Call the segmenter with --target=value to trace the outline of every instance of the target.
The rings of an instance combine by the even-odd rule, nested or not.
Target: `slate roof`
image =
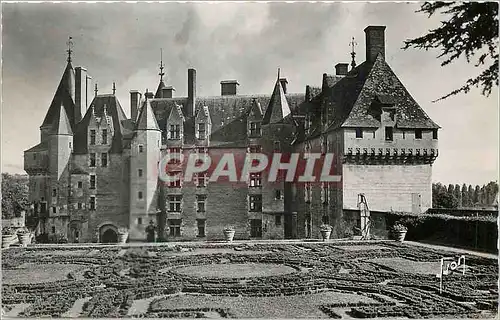
[[[113,128],[114,132],[109,153],[121,153],[123,146],[122,137],[129,135],[132,131],[132,127],[130,121],[126,116],[116,96],[112,94],[97,95],[92,102],[81,122],[78,123],[75,131],[74,142],[74,153],[79,154],[83,154],[87,153],[88,127],[92,117],[102,117],[104,114],[104,107],[106,104],[106,113],[110,116],[113,123]]]
[[[31,147],[31,148],[24,151],[25,152],[32,152],[47,151],[48,149],[48,140],[47,140],[45,141],[44,141],[35,146]]]
[[[262,124],[276,123],[280,121],[291,113],[290,106],[289,106],[280,81],[278,76],[276,83],[267,108],[263,119]]]
[[[150,102],[147,98],[144,102],[139,114],[137,122],[135,128],[137,130],[160,130],[155,116],[151,108],[151,106]]]
[[[75,80],[75,75],[74,70],[70,62],[68,62],[64,71],[61,79],[45,117],[41,126],[41,127],[45,127],[52,126],[56,118],[59,113],[60,106],[63,105],[72,127],[73,130],[75,125],[80,119],[81,115],[75,114],[75,107],[74,102],[72,97]]]
[[[163,80],[160,80],[159,84],[156,91],[154,98],[161,98],[162,96],[162,89],[167,87],[166,86],[165,83],[164,84]]]
[[[73,132],[71,128],[71,124],[65,111],[64,105],[62,104],[61,104],[58,111],[54,116],[53,123],[52,127],[50,131],[50,134],[55,135],[73,135]]]

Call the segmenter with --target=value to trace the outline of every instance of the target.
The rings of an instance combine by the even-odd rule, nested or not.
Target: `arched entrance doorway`
[[[113,225],[105,225],[100,228],[100,233],[99,231],[100,237],[99,242],[104,243],[117,243],[118,241],[117,228]]]

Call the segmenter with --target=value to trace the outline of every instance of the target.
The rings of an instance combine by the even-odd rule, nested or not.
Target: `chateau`
[[[366,199],[370,210],[423,212],[432,206],[431,186],[432,164],[438,154],[438,125],[432,121],[404,87],[385,60],[385,26],[370,26],[365,29],[366,61],[358,65],[343,63],[335,64],[335,74],[323,74],[321,86],[305,86],[305,93],[288,93],[286,79],[278,77],[268,94],[238,95],[238,81],[221,81],[221,96],[198,97],[195,69],[188,69],[188,97],[176,97],[174,87],[165,85],[161,66],[159,84],[155,92],[130,91],[130,119],[126,116],[115,94],[97,94],[85,68],[72,66],[70,49],[66,67],[46,115],[40,127],[40,143],[24,152],[24,167],[30,179],[30,200],[39,219],[40,233],[67,235],[70,242],[116,242],[118,228],[128,228],[130,241],[146,241],[146,226],[152,222],[157,228],[157,238],[166,240],[222,238],[223,227],[234,226],[237,239],[318,238],[320,224],[327,223],[334,227],[332,237],[343,237],[343,217],[346,210],[360,210],[360,199]],[[341,182],[333,184],[310,183],[268,182],[265,175],[251,175],[248,181],[235,184],[209,182],[204,174],[197,175],[193,182],[164,183],[158,179],[158,164],[161,157],[168,153],[194,152],[204,154],[227,152],[240,154],[262,152],[334,153],[334,172],[341,177]]]

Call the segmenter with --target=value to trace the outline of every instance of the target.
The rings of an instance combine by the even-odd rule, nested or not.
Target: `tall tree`
[[[468,187],[468,191],[470,202],[470,206],[473,207],[474,205],[474,190],[472,186],[473,185],[469,185]]]
[[[441,53],[437,57],[444,59],[440,66],[445,66],[458,59],[463,55],[469,64],[474,57],[476,62],[475,67],[479,67],[483,70],[475,77],[468,79],[464,85],[436,100],[438,101],[460,93],[468,93],[472,87],[481,87],[482,94],[487,96],[491,93],[493,86],[498,86],[498,2],[425,2],[417,12],[426,13],[430,17],[439,11],[446,16],[441,22],[441,26],[418,38],[405,40],[403,50],[411,47],[428,50],[432,48],[440,49]]]
[[[2,180],[1,184],[2,192],[2,219],[8,219],[16,216],[23,210],[28,209],[29,205],[29,193],[28,180],[26,176],[17,175],[13,175],[6,173],[2,173]]]
[[[432,205],[433,208],[458,208],[458,202],[454,194],[449,192],[445,185],[438,183],[433,184]]]
[[[476,186],[473,193],[473,204],[476,205],[480,203],[479,200],[480,202],[480,189],[479,185],[476,185]]]
[[[454,193],[455,197],[456,198],[458,203],[458,207],[460,208],[464,206],[463,204],[462,193],[459,184],[456,184],[454,189]]]
[[[466,184],[464,183],[462,186],[461,195],[462,193],[462,206],[465,207],[469,207],[471,206],[469,194],[468,189]]]

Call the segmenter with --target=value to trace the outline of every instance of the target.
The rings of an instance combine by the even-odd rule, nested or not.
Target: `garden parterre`
[[[495,260],[467,256],[467,274],[456,273],[445,277],[443,293],[439,294],[439,281],[429,268],[442,257],[455,255],[431,249],[390,242],[378,243],[331,243],[250,244],[245,245],[211,244],[122,248],[118,247],[105,247],[89,250],[81,247],[67,248],[12,248],[2,251],[3,284],[2,291],[2,305],[9,310],[24,303],[26,307],[17,316],[31,318],[51,316],[56,317],[75,311],[75,301],[85,301],[78,312],[80,317],[226,317],[230,318],[249,317],[307,317],[341,318],[345,316],[358,318],[387,317],[407,317],[412,318],[456,316],[467,317],[495,316],[498,296],[497,283],[498,268]],[[33,270],[53,270],[54,275],[43,282],[38,279],[30,283],[25,279]],[[139,301],[148,301],[142,313],[129,313],[131,306]],[[257,272],[246,267],[253,265],[261,267],[269,264],[270,272]],[[78,271],[71,270],[72,266],[79,266]]]

